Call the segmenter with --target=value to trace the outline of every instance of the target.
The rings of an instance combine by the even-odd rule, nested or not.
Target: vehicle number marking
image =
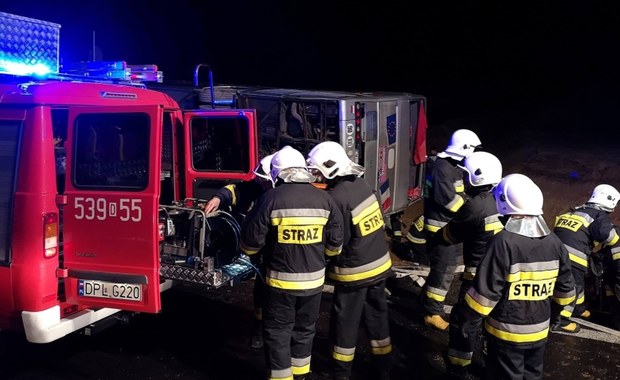
[[[104,220],[118,217],[121,221],[126,222],[130,221],[135,222],[140,222],[142,218],[142,209],[140,206],[142,199],[136,199],[122,198],[117,202],[109,201],[105,198],[75,197],[74,206],[76,210],[75,215],[75,219],[80,220]]]
[[[78,282],[78,296],[83,296],[134,301],[142,301],[142,289],[141,285],[137,284],[113,283],[101,281],[89,280],[80,280]]]

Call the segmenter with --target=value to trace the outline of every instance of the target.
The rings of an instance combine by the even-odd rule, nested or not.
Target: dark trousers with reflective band
[[[570,313],[572,317],[579,317],[586,309],[586,305],[584,300],[585,282],[585,278],[586,272],[584,269],[573,266],[572,268],[572,272],[575,282],[575,289],[576,295],[575,300],[568,305],[564,306],[562,314]],[[557,318],[559,318],[560,325],[565,326],[571,323],[568,315],[561,315]],[[558,319],[555,319],[554,322],[558,322]]]
[[[575,288],[576,294],[574,310],[572,316],[579,317],[586,310],[586,306],[584,298],[585,284],[585,277],[586,273],[584,270],[573,267],[572,271],[575,282]]]
[[[309,360],[311,356],[313,341],[316,330],[316,321],[318,320],[322,293],[310,295],[298,295],[294,293],[280,290],[267,286],[265,290],[265,300],[263,314],[265,352],[269,370],[279,370],[291,368],[293,360],[303,361],[308,358],[308,365],[297,367],[293,365],[293,374],[298,375],[310,372]]]
[[[424,311],[429,315],[444,315],[443,307],[446,296],[450,288],[454,275],[458,258],[461,253],[461,248],[462,244],[458,244],[447,246],[427,244],[427,248],[430,256],[430,272],[427,278],[423,295],[423,303]],[[427,241],[431,241],[430,234]]]
[[[356,345],[358,337],[360,323],[364,324],[367,335],[371,342],[374,366],[379,371],[389,370],[392,349],[390,341],[388,306],[385,293],[385,279],[375,284],[362,287],[353,288],[336,284],[330,318],[330,338],[333,348],[331,361],[333,376],[349,376],[351,372]],[[338,353],[338,348],[347,351]]]
[[[450,316],[448,354],[448,358],[451,364],[459,366],[465,366],[471,364],[471,360],[477,343],[477,339],[482,331],[481,326],[484,318],[467,306],[464,300],[459,296],[459,300],[452,310]],[[461,293],[466,292],[472,284],[473,280],[463,280],[463,284],[461,287]]]
[[[263,332],[263,308],[265,300],[265,294],[267,286],[264,281],[264,277],[265,273],[264,268],[261,268],[261,274],[256,276],[253,289],[253,295],[254,317],[255,317],[254,324],[254,335],[262,336]]]
[[[546,339],[535,344],[521,347],[521,346],[501,341],[494,337],[488,335],[487,344],[488,354],[486,359],[487,375],[488,379],[506,380],[519,379],[535,380],[543,378],[543,361],[546,343]]]

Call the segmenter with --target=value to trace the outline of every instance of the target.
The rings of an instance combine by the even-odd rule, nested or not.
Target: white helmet
[[[259,163],[253,171],[253,172],[256,176],[265,180],[271,180],[270,173],[271,165],[271,161],[275,153],[267,156],[261,159]]]
[[[543,214],[543,194],[539,187],[527,176],[520,174],[510,174],[502,179],[497,186],[493,189],[493,193],[498,211],[502,215],[510,215],[514,214],[538,216]]]
[[[465,158],[461,167],[468,173],[469,182],[471,186],[496,185],[502,180],[502,165],[499,159],[494,155],[488,152],[478,151]]]
[[[449,144],[444,151],[437,155],[444,158],[449,157],[459,161],[473,153],[476,147],[480,146],[481,142],[476,133],[468,129],[459,129],[452,133]]]
[[[611,212],[614,210],[620,198],[620,194],[613,186],[606,184],[601,184],[596,186],[593,191],[588,203],[593,203],[598,205],[606,211]]]
[[[270,162],[270,180],[275,184],[278,177],[282,179],[286,182],[312,182],[316,179],[307,170],[305,158],[301,152],[290,146],[285,146],[274,154]],[[286,170],[288,169],[299,169],[297,170]]]
[[[326,179],[332,179],[337,176],[355,175],[360,177],[364,172],[364,168],[350,160],[342,146],[334,141],[324,141],[315,146],[308,154],[307,162],[308,168],[319,170]]]

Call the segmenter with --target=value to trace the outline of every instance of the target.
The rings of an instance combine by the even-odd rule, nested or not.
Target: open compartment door
[[[158,217],[160,185],[162,109],[157,106],[110,106],[106,107],[77,107],[70,109],[67,148],[66,206],[64,206],[64,249],[63,268],[66,275],[65,286],[67,302],[85,307],[106,307],[141,312],[157,312],[161,310],[160,291],[158,235]]]

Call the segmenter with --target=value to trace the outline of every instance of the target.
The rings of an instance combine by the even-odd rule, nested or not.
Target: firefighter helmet
[[[494,155],[488,152],[478,151],[465,158],[461,167],[467,172],[469,182],[471,186],[496,185],[502,180],[502,165],[499,159]]]
[[[476,148],[480,146],[481,142],[476,133],[468,129],[460,129],[453,132],[448,145],[443,152],[439,153],[438,156],[443,158],[450,157],[456,160],[460,161],[464,158],[472,154]]]
[[[606,184],[600,184],[594,188],[588,203],[593,203],[599,205],[603,209],[608,212],[612,212],[615,208],[620,198],[620,193],[613,186]]]
[[[511,215],[513,214],[538,216],[543,214],[543,194],[539,187],[528,177],[522,174],[510,174],[502,179],[493,191],[498,211],[501,215]]]
[[[332,179],[337,176],[355,175],[360,177],[364,172],[364,167],[355,163],[349,159],[343,147],[339,144],[333,141],[324,141],[315,146],[308,154],[307,163],[309,169],[317,169],[327,179]]]
[[[271,154],[261,159],[259,163],[253,171],[254,174],[258,177],[262,179],[270,181],[271,179],[270,175],[271,161],[274,155],[275,154]]]
[[[312,182],[316,179],[308,172],[303,154],[296,149],[290,146],[285,146],[274,154],[270,162],[270,175],[272,183],[275,184],[278,178],[280,178],[286,182]]]

